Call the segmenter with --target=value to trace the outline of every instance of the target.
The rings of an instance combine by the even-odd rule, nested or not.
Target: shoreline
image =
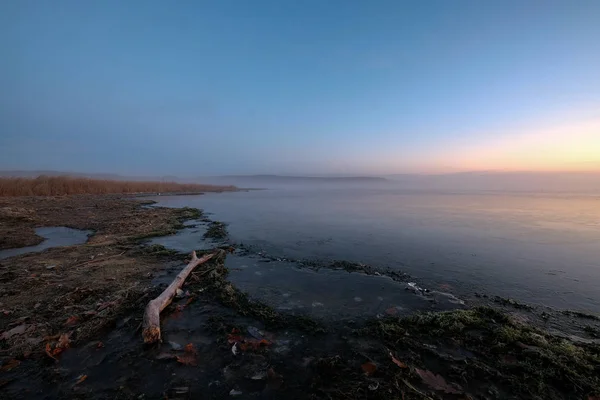
[[[567,311],[550,314],[508,299],[482,297],[467,309],[399,317],[388,315],[338,324],[280,312],[253,300],[230,283],[223,259],[217,259],[201,269],[202,280],[188,282],[185,289],[195,294],[165,309],[163,319],[179,314],[190,321],[186,331],[205,330],[213,345],[195,344],[203,356],[196,366],[161,360],[151,362],[150,374],[181,386],[164,371],[172,368],[196,370],[205,362],[224,368],[261,370],[260,379],[220,373],[220,380],[209,376],[187,382],[188,394],[205,390],[211,380],[223,381],[210,392],[218,398],[242,391],[270,396],[353,398],[384,398],[405,396],[409,398],[463,398],[467,396],[564,398],[600,395],[600,381],[595,371],[600,371],[599,322],[593,316]],[[184,221],[200,220],[213,226],[212,233],[221,239],[227,238],[226,226],[205,217],[200,210],[185,208],[142,207],[150,203],[129,195],[112,195],[29,199],[0,198],[0,208],[19,208],[17,215],[0,214],[0,222],[22,232],[23,243],[30,239],[32,226],[66,226],[94,231],[86,244],[51,249],[0,261],[3,318],[0,332],[17,331],[1,342],[3,390],[10,390],[15,397],[25,396],[20,383],[37,375],[34,386],[43,392],[44,385],[39,376],[60,382],[51,370],[73,354],[90,356],[90,343],[105,343],[91,353],[106,351],[118,358],[120,354],[130,354],[132,364],[142,366],[148,358],[158,357],[164,348],[143,349],[133,323],[119,324],[125,319],[138,321],[146,302],[161,290],[153,280],[162,274],[176,274],[186,256],[159,245],[146,245],[149,238],[175,234],[185,228]],[[91,371],[88,385],[83,381],[74,394],[72,382],[57,385],[55,394],[68,397],[85,393],[88,398],[102,398],[121,392],[118,386],[100,379],[94,387]],[[349,273],[392,274],[363,264],[345,263],[315,268],[341,268]],[[124,349],[108,349],[109,338],[114,334],[129,338],[130,344]],[[286,353],[276,339],[291,334],[299,344]],[[581,336],[575,337],[552,331],[568,325],[581,325]],[[261,326],[266,343],[255,345],[252,326]],[[60,338],[51,338],[69,332],[69,350],[60,348]],[[131,384],[131,398],[145,393],[139,384]],[[197,308],[210,315],[198,328]],[[44,353],[48,344],[52,353],[57,349],[56,362]],[[232,346],[247,348],[234,356]],[[396,272],[396,279],[406,282],[408,277]],[[109,361],[103,368],[112,368],[120,362]],[[163,391],[146,393],[152,399]],[[140,380],[134,370],[129,378]],[[223,240],[224,249],[233,245]],[[249,249],[237,248],[240,254]]]

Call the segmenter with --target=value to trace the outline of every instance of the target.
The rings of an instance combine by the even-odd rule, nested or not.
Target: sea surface
[[[507,297],[530,304],[600,313],[600,195],[525,193],[413,191],[391,188],[305,187],[214,193],[196,196],[158,196],[154,198],[161,206],[178,207],[187,206],[201,208],[213,219],[229,223],[230,241],[250,245],[275,257],[317,260],[345,260],[398,269],[411,275],[420,286],[436,289],[443,288],[460,297],[468,298],[477,293]],[[344,284],[333,279],[331,284]]]

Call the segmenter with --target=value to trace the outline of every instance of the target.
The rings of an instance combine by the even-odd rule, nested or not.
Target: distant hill
[[[388,180],[386,178],[380,177],[357,176],[339,177],[329,177],[325,176],[321,177],[309,176],[294,176],[272,175],[229,175],[225,176],[212,177],[218,179],[247,180],[257,180],[279,182],[287,182],[291,181],[304,182],[383,182]]]
[[[351,187],[369,186],[387,184],[391,181],[381,177],[357,176],[295,176],[273,175],[229,175],[227,176],[197,177],[194,181],[218,185],[233,185],[238,187],[253,188],[280,188],[325,187],[342,186],[346,188]]]

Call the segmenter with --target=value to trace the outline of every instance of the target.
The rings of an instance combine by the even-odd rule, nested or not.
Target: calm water
[[[23,254],[42,251],[54,247],[67,246],[84,243],[88,240],[88,236],[92,234],[92,231],[80,230],[64,227],[44,227],[35,229],[36,234],[46,239],[41,243],[37,245],[26,247],[10,249],[0,250],[0,259],[12,257]]]
[[[397,268],[413,275],[420,284],[435,288],[449,285],[454,293],[468,297],[477,292],[510,297],[526,302],[556,307],[600,312],[600,196],[478,193],[436,193],[410,192],[394,189],[289,189],[154,198],[162,205],[175,207],[186,206],[202,208],[216,219],[228,223],[232,241],[256,246],[275,256],[316,259],[341,259]]]

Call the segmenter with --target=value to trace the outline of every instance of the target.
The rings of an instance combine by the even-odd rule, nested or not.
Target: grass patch
[[[158,244],[154,244],[143,248],[143,252],[148,255],[156,256],[161,257],[172,257],[180,254],[176,251],[171,249],[167,249],[165,246]]]
[[[184,207],[183,208],[169,209],[173,213],[167,224],[162,226],[158,229],[132,236],[131,240],[135,242],[140,242],[151,238],[174,235],[181,229],[185,228],[184,222],[186,221],[204,218],[204,215],[202,211],[196,208]]]
[[[467,364],[446,365],[442,364],[449,376],[459,373],[466,380],[500,387],[502,391],[521,398],[552,399],[570,397],[583,398],[591,393],[600,393],[600,346],[576,343],[547,333],[530,326],[514,322],[510,316],[496,309],[488,307],[478,307],[473,309],[421,314],[405,318],[390,318],[371,322],[356,332],[360,335],[381,338],[391,347],[419,352],[426,350],[429,358],[445,361],[444,350],[458,347],[474,355]]]
[[[212,239],[223,240],[228,238],[227,224],[217,221],[213,221],[209,223],[207,230],[204,235],[204,239]]]
[[[137,242],[156,237],[167,236],[172,235],[176,233],[178,229],[174,228],[165,228],[167,229],[162,229],[145,233],[138,235],[133,236],[132,235],[131,240]]]
[[[522,303],[510,298],[504,298],[499,296],[495,296],[493,300],[495,302],[505,306],[509,306],[514,308],[517,309],[529,310],[533,310],[533,307],[529,305]]]
[[[204,215],[202,211],[202,210],[196,208],[188,207],[184,207],[182,208],[178,208],[176,212],[180,221],[182,221],[194,219],[199,219],[203,217]]]

